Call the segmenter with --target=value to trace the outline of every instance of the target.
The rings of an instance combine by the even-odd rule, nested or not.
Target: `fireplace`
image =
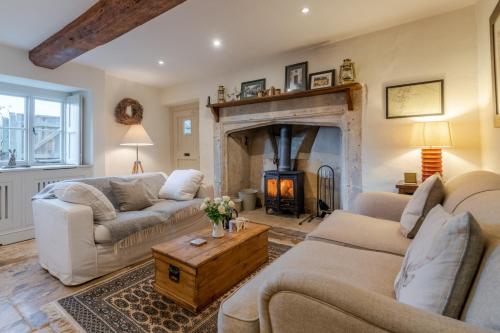
[[[304,212],[304,172],[300,171],[284,171],[272,170],[264,172],[264,185],[265,207],[267,214],[270,210],[277,212],[290,212],[295,214],[297,218]]]
[[[258,205],[270,207],[269,212],[281,210],[295,211],[290,209],[290,196],[303,195],[305,213],[315,213],[317,204],[317,169],[323,165],[330,165],[335,170],[335,209],[349,209],[357,194],[361,192],[362,177],[361,170],[361,124],[364,96],[361,90],[355,90],[352,96],[353,111],[348,111],[345,96],[341,94],[333,94],[250,104],[221,107],[219,122],[214,125],[214,184],[216,195],[238,196],[238,191],[248,188],[257,189]],[[292,186],[287,181],[283,182],[285,196],[280,196],[282,206],[278,206],[278,176],[271,177],[272,172],[280,171],[284,175],[279,179],[285,179],[286,170],[280,170],[278,161],[286,165],[286,160],[279,161],[280,149],[281,127],[290,125],[293,131],[288,172],[303,171],[303,188]],[[266,203],[266,173],[268,178],[273,178],[271,185],[275,184]],[[298,201],[297,205],[300,211],[301,201],[297,196]]]

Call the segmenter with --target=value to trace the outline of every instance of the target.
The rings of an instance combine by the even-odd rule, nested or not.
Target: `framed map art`
[[[425,116],[441,115],[444,114],[444,80],[429,81],[390,86],[386,87],[386,119]]]

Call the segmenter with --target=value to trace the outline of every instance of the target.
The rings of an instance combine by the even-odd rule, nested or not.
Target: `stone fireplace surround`
[[[231,157],[228,144],[229,136],[234,133],[266,126],[283,124],[325,127],[338,127],[341,132],[341,161],[339,161],[340,171],[340,193],[335,193],[339,198],[339,208],[344,209],[351,207],[356,195],[362,191],[361,144],[361,136],[363,97],[363,89],[352,91],[353,111],[348,111],[345,94],[331,94],[298,98],[222,108],[220,110],[220,121],[215,124],[214,138],[215,142],[215,190],[217,195],[225,195],[238,196],[234,191],[228,190],[236,187],[231,183],[235,178],[231,176],[238,173],[241,166],[241,161]]]

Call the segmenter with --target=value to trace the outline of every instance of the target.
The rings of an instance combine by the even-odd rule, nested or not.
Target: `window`
[[[186,135],[191,135],[192,131],[191,124],[191,119],[185,119],[183,122],[183,134]]]
[[[8,164],[10,152],[15,152],[17,165],[69,164],[81,164],[81,144],[81,97],[77,95],[71,95],[60,93],[39,94],[39,92],[31,94],[20,88],[20,94],[11,93],[11,88],[8,93],[3,93],[0,88],[0,165]]]

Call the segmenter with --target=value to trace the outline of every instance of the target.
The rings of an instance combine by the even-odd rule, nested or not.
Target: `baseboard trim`
[[[30,228],[21,229],[19,230],[11,231],[1,234],[0,235],[0,245],[6,245],[18,242],[35,238],[35,234],[34,227],[30,227]]]

